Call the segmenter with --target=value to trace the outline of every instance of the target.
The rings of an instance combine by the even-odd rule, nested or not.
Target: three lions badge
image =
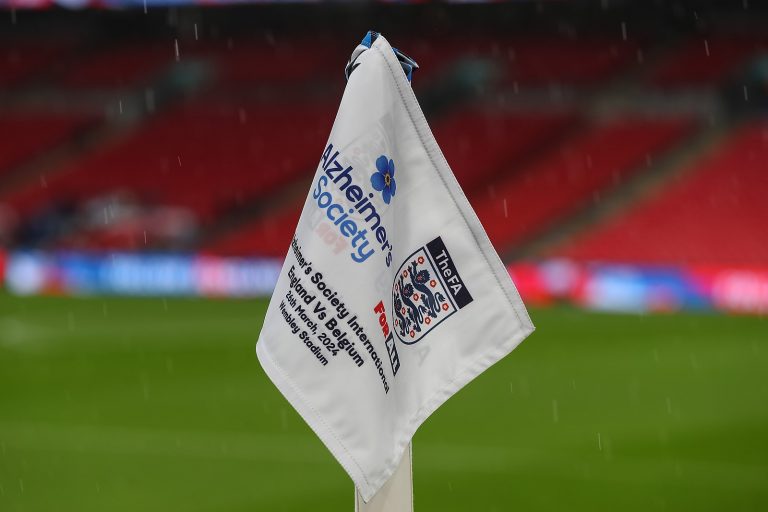
[[[415,344],[441,323],[457,311],[473,301],[472,297],[458,272],[455,264],[442,239],[439,236],[410,255],[397,272],[392,291],[393,303],[394,331],[398,338],[405,344]]]

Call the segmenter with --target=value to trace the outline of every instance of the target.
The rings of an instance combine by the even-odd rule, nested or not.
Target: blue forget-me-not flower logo
[[[395,172],[395,166],[393,160],[383,155],[377,158],[376,163],[377,172],[371,176],[371,183],[374,189],[382,192],[382,197],[385,203],[389,204],[396,191],[396,184],[394,176]]]

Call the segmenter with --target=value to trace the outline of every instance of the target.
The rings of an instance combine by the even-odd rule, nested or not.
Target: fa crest
[[[413,344],[418,342],[438,325],[472,301],[471,297],[459,275],[453,262],[441,238],[438,237],[410,255],[402,265],[398,271],[393,284],[393,294],[394,332],[404,344]]]

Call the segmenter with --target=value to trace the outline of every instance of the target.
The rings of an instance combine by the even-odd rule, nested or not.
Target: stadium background
[[[768,11],[754,2],[528,2],[481,4],[336,3],[319,5],[182,6],[175,2],[86,2],[91,9],[69,11],[80,2],[0,1],[0,253],[0,501],[0,510],[342,510],[352,508],[352,487],[341,469],[261,372],[252,350],[267,300],[343,92],[345,60],[365,31],[373,27],[421,64],[413,85],[444,153],[526,300],[538,329],[531,339],[453,398],[429,420],[415,438],[416,507],[421,510],[764,510],[768,505],[768,324]]]

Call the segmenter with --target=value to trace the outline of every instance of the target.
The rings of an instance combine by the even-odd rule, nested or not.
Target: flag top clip
[[[369,31],[358,46],[354,50],[345,68],[345,76],[348,81],[352,73],[360,64],[356,62],[359,56],[365,51],[369,50],[380,34],[374,31]],[[391,48],[400,63],[408,81],[411,82],[414,70],[420,68],[414,59],[406,55],[396,48]]]

